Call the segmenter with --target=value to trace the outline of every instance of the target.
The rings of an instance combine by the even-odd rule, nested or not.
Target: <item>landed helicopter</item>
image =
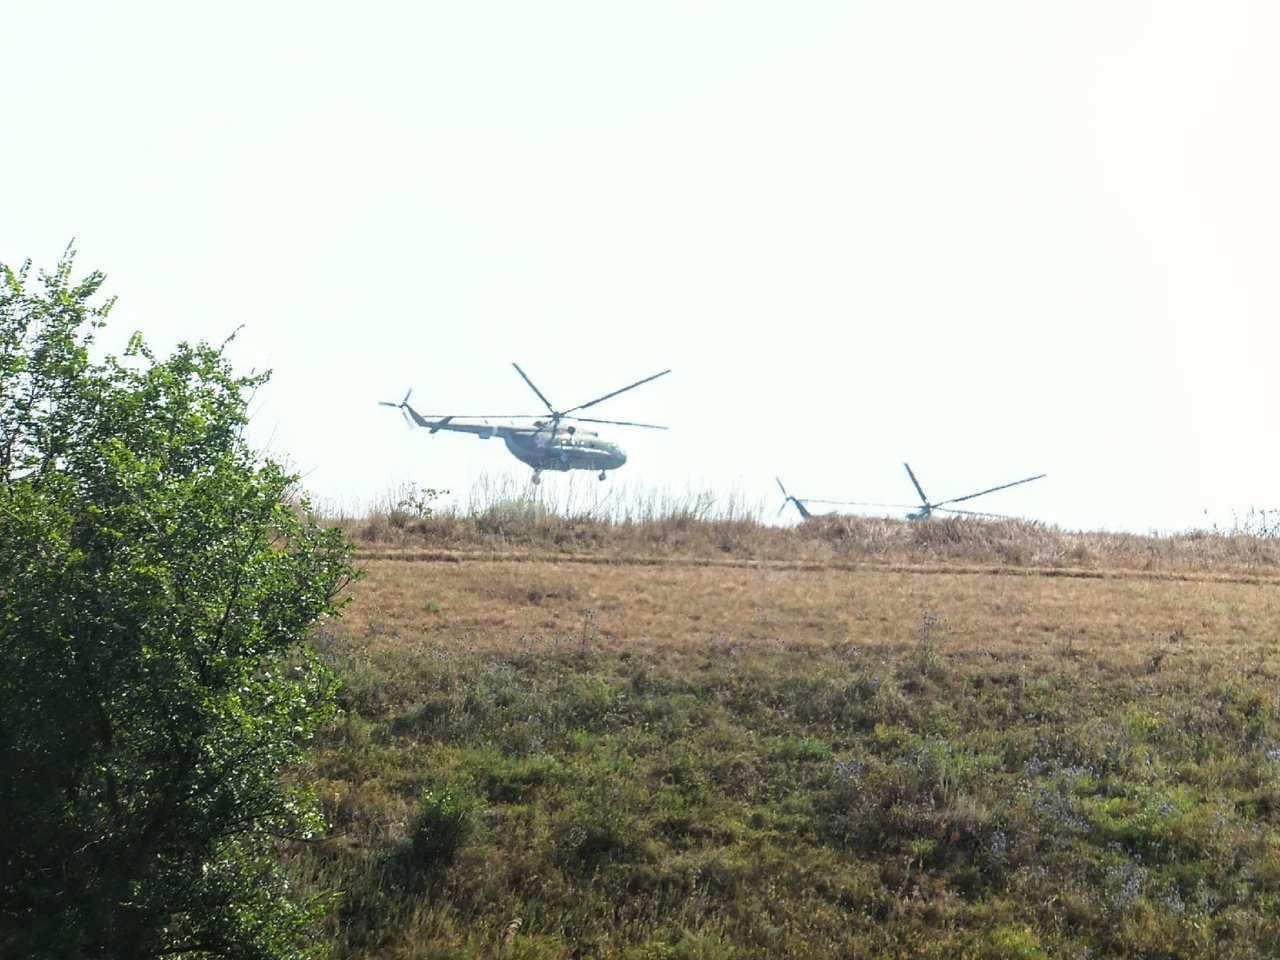
[[[454,415],[434,416],[420,414],[409,405],[410,390],[400,403],[380,401],[380,405],[399,408],[410,423],[428,429],[431,434],[441,431],[468,433],[484,439],[500,436],[511,454],[533,469],[532,483],[539,484],[543,471],[598,470],[598,480],[606,480],[606,472],[625,465],[627,455],[618,444],[601,439],[596,431],[577,428],[575,422],[662,429],[667,427],[652,424],[569,416],[672,372],[665,370],[590,401],[564,410],[557,410],[519,366],[513,363],[515,370],[545,405],[550,415],[494,415],[493,419],[532,420],[530,425],[454,422],[458,420],[486,420],[488,417]]]
[[[805,504],[812,503],[835,505],[885,507],[913,510],[905,516],[909,520],[920,520],[929,519],[935,511],[954,514],[1002,519],[1008,519],[1006,515],[951,508],[949,505],[971,500],[994,492],[1042,478],[1048,474],[1042,474],[1006,483],[974,493],[938,502],[929,501],[913,471],[905,461],[904,466],[919,497],[922,505],[916,509],[913,505],[808,499],[804,500],[788,495],[780,480],[776,480],[784,495],[783,510],[788,502],[794,503],[802,518],[807,519],[813,515]]]

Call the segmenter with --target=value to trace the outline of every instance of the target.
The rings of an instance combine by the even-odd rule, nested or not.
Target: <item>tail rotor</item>
[[[408,413],[408,402],[412,392],[412,387],[405,395],[402,401],[398,403],[387,401],[379,401],[379,405],[395,408],[399,409],[408,427],[413,428],[414,424]]]
[[[774,477],[783,495],[784,499],[778,513],[780,515],[784,512],[789,502],[794,505],[803,520],[809,519],[812,515],[805,505],[804,501],[798,498],[788,494],[780,478]]]

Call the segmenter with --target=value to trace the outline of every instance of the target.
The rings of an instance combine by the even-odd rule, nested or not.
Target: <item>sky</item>
[[[0,263],[52,269],[73,240],[77,275],[100,269],[117,301],[103,341],[120,349],[135,330],[161,353],[181,341],[225,342],[236,369],[273,371],[253,402],[252,443],[298,471],[317,505],[354,513],[411,489],[449,490],[438,505],[475,503],[477,490],[525,489],[529,473],[495,440],[413,430],[380,402],[405,395],[425,414],[537,414],[544,408],[510,365],[517,362],[559,410],[669,368],[672,373],[592,408],[596,416],[661,424],[670,429],[601,428],[628,451],[628,464],[600,484],[589,474],[545,475],[546,495],[737,503],[790,523],[775,477],[799,498],[912,504],[907,461],[934,502],[1040,473],[1045,478],[963,504],[1072,529],[1168,533],[1233,525],[1280,504],[1280,457],[1272,431],[1280,301],[1280,6],[1268,0],[819,2],[815,0],[654,0],[641,4],[564,0],[167,3],[54,0],[7,9],[0,31],[0,82],[8,108],[0,133]]]

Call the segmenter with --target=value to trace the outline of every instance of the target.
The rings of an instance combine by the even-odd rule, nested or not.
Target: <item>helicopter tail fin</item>
[[[774,477],[779,486],[784,497],[783,503],[779,513],[783,511],[788,503],[793,503],[800,515],[803,521],[810,519],[812,515],[801,499],[788,494],[779,477]]]
[[[399,409],[404,417],[406,422],[410,426],[416,425],[428,429],[434,434],[441,426],[448,423],[452,416],[448,416],[437,422],[429,419],[416,411],[408,402],[412,392],[411,388],[400,402],[379,401],[380,405]]]

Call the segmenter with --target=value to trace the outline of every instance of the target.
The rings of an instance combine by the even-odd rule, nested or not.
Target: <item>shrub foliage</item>
[[[336,611],[338,594],[353,573],[342,533],[319,528],[306,505],[291,500],[296,478],[252,452],[243,437],[248,399],[265,376],[235,376],[221,347],[181,345],[159,361],[136,334],[122,358],[95,359],[93,339],[113,303],[100,299],[101,273],[73,282],[70,247],[53,274],[0,265],[0,629],[0,955],[284,957],[297,951],[311,911],[292,897],[276,869],[275,842],[319,828],[313,802],[281,781],[280,771],[299,758],[305,738],[332,712],[334,680],[302,643],[311,625]]]

